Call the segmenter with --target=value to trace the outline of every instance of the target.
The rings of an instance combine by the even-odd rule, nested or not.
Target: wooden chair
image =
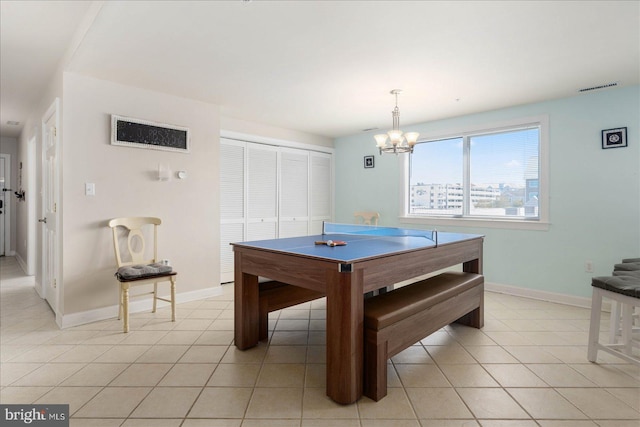
[[[354,213],[354,217],[357,223],[361,223],[367,225],[378,225],[378,221],[380,216],[378,212],[373,212],[359,211]]]
[[[108,224],[113,233],[113,240],[116,260],[119,271],[124,267],[155,264],[157,260],[157,229],[161,222],[160,218],[148,217],[125,217],[110,220]],[[139,277],[125,278],[116,274],[119,285],[119,312],[118,319],[124,318],[124,333],[129,332],[129,299],[153,294],[153,305],[152,312],[156,313],[156,305],[157,299],[171,303],[171,320],[175,323],[175,285],[177,273],[173,271],[154,274],[144,274]],[[158,282],[170,282],[170,299],[158,297],[157,291]],[[131,286],[153,284],[153,291],[129,296],[129,290]],[[149,249],[147,249],[145,234],[150,242]]]

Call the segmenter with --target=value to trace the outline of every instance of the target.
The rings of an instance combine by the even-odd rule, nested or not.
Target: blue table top
[[[436,242],[432,239],[431,231],[419,230],[415,230],[418,235],[420,231],[425,232],[425,236],[412,235],[408,236],[390,236],[380,232],[376,235],[338,234],[317,235],[231,243],[235,246],[245,247],[327,260],[343,263],[350,263],[367,259],[432,247],[436,247]],[[437,232],[437,246],[442,246],[448,244],[482,238],[482,235],[444,232]],[[315,241],[325,241],[330,240],[340,240],[346,242],[346,246],[338,246],[316,245]]]

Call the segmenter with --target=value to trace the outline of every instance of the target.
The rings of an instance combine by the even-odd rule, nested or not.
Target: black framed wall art
[[[189,129],[185,127],[155,122],[116,115],[111,115],[111,144],[115,145],[187,153],[190,151],[190,136]]]
[[[612,129],[602,130],[602,149],[614,148],[627,147],[627,127],[621,127]]]

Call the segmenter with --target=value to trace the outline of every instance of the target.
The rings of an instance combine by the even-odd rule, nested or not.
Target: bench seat
[[[325,296],[324,293],[276,281],[267,281],[259,284],[259,340],[263,341],[268,339],[268,316],[269,312],[275,311],[295,305],[314,300]]]
[[[456,321],[478,328],[483,327],[484,277],[479,274],[460,272],[447,272],[365,300],[364,307],[364,395],[377,401],[387,394],[387,360],[422,339],[445,326]]]

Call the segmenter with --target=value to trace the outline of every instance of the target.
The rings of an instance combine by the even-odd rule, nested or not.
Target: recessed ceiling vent
[[[578,92],[585,92],[597,90],[604,89],[617,86],[619,82],[611,82],[613,83],[604,84],[596,86],[585,88],[579,89]]]

